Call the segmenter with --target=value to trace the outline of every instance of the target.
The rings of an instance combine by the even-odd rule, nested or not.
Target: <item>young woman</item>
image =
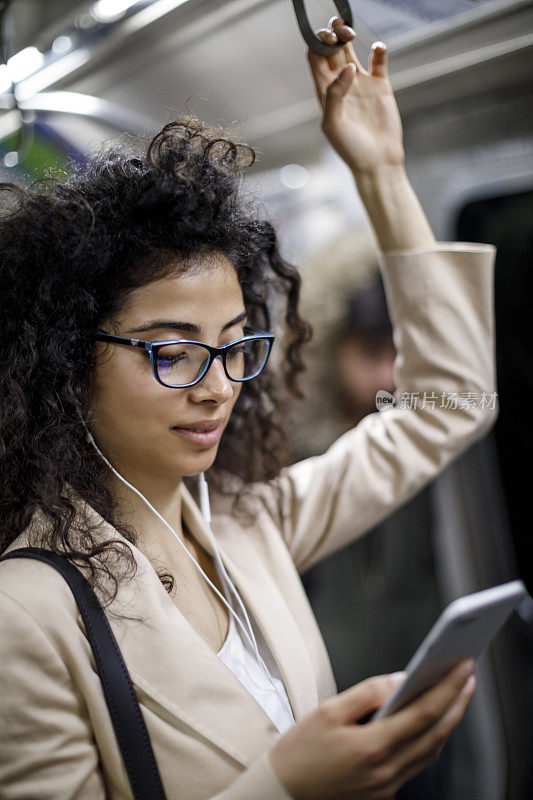
[[[333,58],[308,56],[323,114],[322,131],[350,168],[376,234],[397,349],[396,383],[405,392],[434,393],[433,402],[371,414],[321,456],[284,467],[284,388],[294,389],[308,328],[297,313],[299,276],[279,255],[275,231],[240,197],[239,180],[254,151],[187,116],[166,127],[141,154],[110,150],[93,157],[85,170],[44,190],[3,186],[7,205],[1,221],[3,309],[1,431],[1,552],[34,545],[68,554],[97,590],[132,677],[168,798],[175,800],[310,800],[314,798],[391,799],[401,785],[431,762],[463,715],[474,691],[473,664],[463,664],[408,708],[375,724],[357,725],[362,717],[379,706],[397,684],[398,676],[376,676],[337,695],[329,661],[298,574],[360,535],[406,501],[492,426],[496,415],[474,403],[441,403],[441,396],[494,390],[493,246],[437,242],[405,174],[400,119],[386,71],[385,46],[374,46],[367,72],[357,60],[351,42],[354,32],[337,19],[324,38],[347,43]],[[74,598],[62,577],[45,563],[13,558],[0,563],[2,681],[0,685],[0,794],[4,800],[115,800],[132,797],[94,660]],[[284,317],[284,358],[278,371],[266,364],[279,309]],[[210,471],[212,530],[203,474]]]

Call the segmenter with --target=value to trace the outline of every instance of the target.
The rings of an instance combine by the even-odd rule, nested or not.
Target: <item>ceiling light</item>
[[[297,164],[290,164],[280,168],[280,178],[282,183],[289,189],[296,189],[301,188],[309,181],[309,174],[306,168]]]
[[[19,160],[18,153],[14,151],[6,153],[3,159],[4,165],[11,168],[17,165]]]
[[[71,38],[65,35],[62,35],[55,38],[52,44],[52,51],[56,54],[62,54],[66,52],[71,48],[72,44]]]
[[[44,60],[43,54],[34,46],[30,46],[17,53],[7,60],[7,66],[11,80],[15,83],[21,81],[34,72],[42,67]]]
[[[18,101],[22,101],[43,90],[57,82],[70,73],[82,66],[90,60],[90,52],[88,48],[78,48],[62,56],[19,83],[15,89],[15,95]]]
[[[0,93],[7,92],[11,90],[12,84],[8,69],[5,64],[0,64]]]
[[[84,30],[89,29],[97,25],[97,21],[93,15],[89,13],[83,13],[76,22],[76,27],[80,28]]]
[[[93,5],[91,9],[92,14],[99,22],[111,22],[119,19],[125,14],[127,10],[135,4],[138,0],[98,0]]]

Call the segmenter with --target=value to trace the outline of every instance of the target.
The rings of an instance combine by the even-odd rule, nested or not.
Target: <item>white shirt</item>
[[[259,652],[279,693],[283,698],[287,709],[258,663],[251,647],[231,613],[229,613],[229,625],[228,634],[222,647],[217,654],[226,665],[263,708],[281,733],[287,732],[295,723],[293,712],[278,667],[266,642],[249,609],[242,600],[251,623]],[[216,555],[214,560],[226,598],[243,623],[247,627],[237,603],[226,587],[226,580],[221,571]]]

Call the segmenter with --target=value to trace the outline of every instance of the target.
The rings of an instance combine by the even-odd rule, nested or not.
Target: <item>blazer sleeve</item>
[[[368,414],[357,426],[342,436],[324,453],[285,468],[276,480],[257,489],[277,524],[300,574],[324,557],[349,544],[409,500],[452,461],[490,430],[498,414],[495,361],[494,278],[495,246],[485,244],[446,242],[415,250],[396,250],[378,254],[397,354],[394,362],[395,406]]]

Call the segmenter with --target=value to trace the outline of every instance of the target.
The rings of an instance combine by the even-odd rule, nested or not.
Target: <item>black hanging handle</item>
[[[97,596],[83,574],[64,556],[42,548],[28,547],[13,550],[0,557],[0,561],[20,557],[33,558],[44,562],[55,568],[66,580],[75,598],[82,617],[100,676],[106,701],[135,800],[167,800],[165,794],[150,740],[129,673],[123,660],[120,649]]]
[[[302,35],[309,48],[316,54],[326,56],[331,56],[343,47],[345,43],[332,44],[328,44],[322,41],[314,32],[309,22],[305,8],[304,0],[292,0],[299,27]],[[353,17],[350,5],[349,0],[335,0],[335,5],[346,26],[353,27]]]

